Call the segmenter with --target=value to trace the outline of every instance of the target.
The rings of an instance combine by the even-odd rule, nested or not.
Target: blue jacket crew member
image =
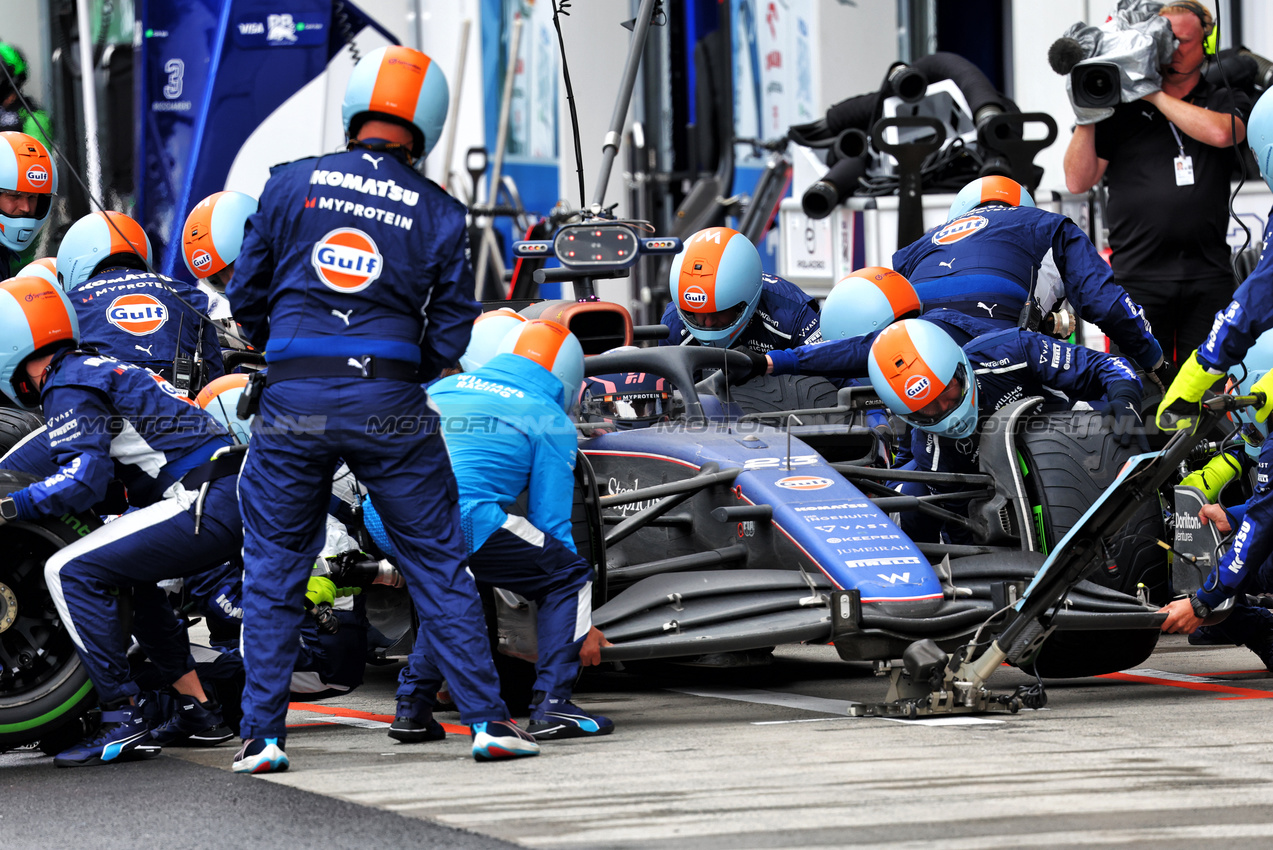
[[[892,268],[909,279],[927,309],[946,308],[984,318],[1000,328],[1017,327],[1026,300],[1032,298],[1045,315],[1064,297],[1081,317],[1100,327],[1125,355],[1148,373],[1162,366],[1163,354],[1141,309],[1112,278],[1112,272],[1086,235],[1068,217],[1038,209],[1026,189],[1007,177],[985,177],[972,182],[960,192],[950,210],[948,222],[895,253]]]
[[[285,728],[288,688],[296,657],[305,586],[324,537],[324,519],[337,462],[342,458],[377,502],[421,619],[430,624],[427,651],[446,677],[473,735],[473,755],[479,759],[535,755],[539,746],[512,722],[501,700],[475,582],[467,569],[456,485],[438,424],[421,382],[433,380],[464,351],[477,308],[465,229],[465,208],[411,168],[439,139],[449,100],[445,78],[429,56],[395,45],[367,53],[354,68],[341,110],[349,142],[347,151],[277,166],[262,192],[259,211],[249,218],[227,297],[252,346],[265,351],[269,369],[239,490],[245,530],[243,747],[233,763],[237,772],[286,770]]]
[[[1115,419],[1115,430],[1128,445],[1142,424],[1137,411],[1142,386],[1130,364],[1121,358],[1015,328],[979,337],[961,348],[942,329],[920,318],[895,323],[876,336],[867,359],[871,383],[888,408],[913,427],[911,448],[914,459],[905,468],[964,473],[977,472],[979,444],[977,431],[980,420],[1009,403],[1031,396],[1076,400],[1105,399],[1104,406]],[[917,539],[934,540],[936,529],[918,514],[903,515],[903,529]],[[903,486],[902,493],[924,495],[917,487]]]
[[[58,250],[57,267],[62,286],[71,297],[80,322],[82,340],[105,355],[149,368],[192,398],[204,384],[224,374],[220,347],[213,323],[209,319],[210,298],[186,283],[161,276],[147,270],[153,255],[148,238],[138,222],[119,212],[95,212],[80,219],[67,232]]]
[[[57,170],[44,145],[37,139],[23,132],[0,132],[0,279],[7,279],[19,270],[18,256],[33,247],[35,238],[48,220],[53,196],[57,189]]]
[[[196,676],[183,624],[179,625],[156,582],[201,571],[236,557],[242,538],[235,487],[240,455],[224,452],[232,444],[225,428],[144,369],[77,348],[77,322],[69,300],[59,288],[38,278],[17,278],[0,285],[0,336],[11,343],[0,357],[0,390],[24,408],[42,407],[49,424],[51,459],[59,471],[0,500],[0,524],[88,511],[105,497],[108,484],[117,477],[127,489],[129,503],[136,508],[53,555],[45,564],[45,581],[103,704],[101,730],[55,758],[56,766],[81,766],[155,755],[161,743],[221,725]],[[187,717],[150,731],[132,702],[139,689],[129,679],[126,636],[116,588],[133,589],[133,634],[155,665],[183,696]],[[229,732],[202,740],[213,744],[229,739]]]
[[[683,250],[674,259],[669,274],[672,300],[661,320],[672,332],[660,345],[703,345],[721,348],[743,348],[761,353],[821,341],[817,301],[786,280],[762,273],[760,257],[754,245],[739,232],[723,227],[712,227],[698,232],[687,239]]]
[[[560,324],[538,320],[524,323],[507,334],[496,356],[477,370],[446,378],[430,387],[430,397],[441,410],[448,448],[460,490],[460,511],[471,571],[480,581],[521,594],[537,604],[537,670],[528,729],[538,740],[603,735],[613,731],[612,721],[577,708],[569,701],[580,669],[580,650],[591,629],[592,566],[577,554],[571,531],[577,439],[575,426],[566,412],[577,404],[583,379],[583,351],[577,339]],[[412,657],[400,676],[397,715],[388,735],[405,742],[441,739],[443,731],[430,715],[443,677],[423,651],[431,624],[422,620]],[[527,494],[527,515],[517,517],[506,512],[524,490]]]
[[[1173,602],[1164,608],[1168,615],[1162,630],[1170,632],[1191,632],[1190,643],[1237,643],[1252,650],[1268,668],[1273,669],[1273,610],[1247,604],[1245,594],[1273,593],[1273,559],[1268,556],[1267,542],[1273,521],[1273,441],[1268,440],[1268,423],[1255,420],[1250,410],[1235,413],[1242,441],[1221,453],[1180,482],[1203,490],[1210,501],[1216,502],[1225,485],[1254,465],[1256,472],[1252,496],[1247,502],[1228,511],[1219,504],[1206,504],[1197,515],[1202,523],[1215,522],[1218,533],[1227,535],[1237,524],[1240,530],[1231,547],[1192,597]],[[1232,375],[1238,395],[1248,395],[1273,365],[1273,335],[1258,340]],[[1230,597],[1235,597],[1233,608],[1221,622],[1197,628],[1209,613]]]
[[[881,267],[866,267],[849,274],[839,282],[828,296],[821,312],[823,343],[767,352],[764,363],[753,357],[753,373],[808,374],[841,379],[865,378],[867,374],[867,357],[875,335],[895,321],[920,317],[938,326],[961,346],[978,336],[998,330],[1000,326],[985,318],[945,308],[926,310],[915,289],[906,278],[895,271]]]
[[[1201,347],[1186,360],[1158,409],[1158,427],[1169,430],[1195,427],[1199,400],[1226,370],[1243,360],[1258,338],[1273,326],[1273,253],[1269,249],[1273,235],[1273,216],[1264,234],[1261,261],[1236,292],[1228,308],[1216,314],[1212,329]],[[1188,599],[1178,600],[1167,606],[1168,617],[1163,630],[1192,633],[1218,603],[1238,589],[1251,570],[1263,571],[1273,552],[1273,493],[1263,481],[1248,505],[1232,547],[1214,571],[1206,586]],[[1273,189],[1273,99],[1267,91],[1252,108],[1247,137],[1265,182]],[[1267,402],[1254,415],[1262,425],[1273,410],[1273,369],[1248,386],[1251,391],[1264,393]],[[1267,450],[1261,450],[1261,466]]]

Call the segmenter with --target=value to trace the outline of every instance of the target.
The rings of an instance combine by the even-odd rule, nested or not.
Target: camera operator
[[[1204,340],[1215,312],[1229,303],[1234,287],[1226,231],[1229,179],[1236,161],[1229,146],[1245,139],[1245,119],[1252,105],[1244,93],[1208,84],[1201,73],[1212,54],[1204,43],[1215,27],[1211,12],[1195,0],[1178,0],[1165,4],[1159,13],[1168,19],[1178,43],[1168,66],[1162,69],[1162,89],[1131,103],[1119,103],[1108,120],[1077,126],[1064,158],[1067,189],[1083,194],[1104,177],[1109,193],[1106,214],[1115,280],[1142,306],[1168,361],[1179,363]]]

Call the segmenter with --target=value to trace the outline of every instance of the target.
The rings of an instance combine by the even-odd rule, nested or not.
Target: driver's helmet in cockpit
[[[618,430],[640,428],[676,418],[683,407],[678,395],[666,378],[646,372],[629,372],[590,377],[585,380],[581,418],[586,422],[611,425]]]

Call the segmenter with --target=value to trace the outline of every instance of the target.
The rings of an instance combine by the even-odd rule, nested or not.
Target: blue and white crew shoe
[[[536,691],[530,709],[530,715],[527,731],[538,740],[554,740],[583,737],[593,737],[607,735],[613,732],[614,724],[609,718],[584,711],[569,701],[548,698],[544,692]]]
[[[534,737],[510,720],[473,723],[470,728],[472,739],[472,754],[476,761],[491,761],[512,759],[539,755],[540,748]]]
[[[100,729],[84,741],[58,754],[53,760],[56,767],[70,767],[89,766],[150,758],[160,753],[161,747],[153,741],[148,727],[139,709],[131,704],[116,708],[102,710]]]
[[[243,746],[234,758],[232,768],[234,772],[255,774],[286,771],[291,764],[284,750],[285,738],[251,738],[245,740]]]

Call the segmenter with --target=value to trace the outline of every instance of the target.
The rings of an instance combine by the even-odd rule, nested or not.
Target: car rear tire
[[[1019,435],[1017,445],[1026,469],[1025,484],[1035,511],[1036,533],[1042,529],[1041,545],[1049,552],[1114,480],[1123,465],[1138,449],[1120,446],[1116,436],[1103,427],[1103,415],[1090,411],[1068,411],[1030,418]],[[1146,586],[1151,600],[1165,604],[1170,595],[1166,554],[1154,541],[1166,539],[1162,506],[1156,498],[1145,503],[1122,530],[1106,540],[1110,562],[1088,577],[1092,581],[1134,596],[1140,583]]]
[[[13,522],[0,527],[0,668],[0,751],[54,736],[60,729],[80,719],[94,703],[93,687],[77,654],[72,639],[55,608],[44,579],[44,565],[49,556],[102,525],[96,517],[68,515],[31,522]],[[35,479],[0,469],[0,495],[7,495]]]
[[[36,413],[15,408],[0,408],[0,457],[8,453],[13,447],[34,430],[41,428],[44,424],[43,417]]]

